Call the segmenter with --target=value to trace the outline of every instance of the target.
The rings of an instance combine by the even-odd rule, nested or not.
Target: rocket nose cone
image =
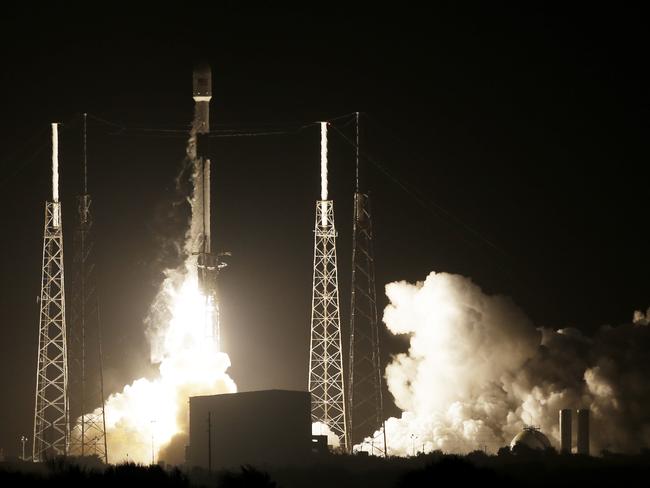
[[[211,75],[211,68],[209,64],[204,62],[201,62],[194,65],[194,76],[205,76],[210,77]]]
[[[212,94],[211,69],[208,64],[203,63],[196,66],[193,72],[193,97],[210,97]]]

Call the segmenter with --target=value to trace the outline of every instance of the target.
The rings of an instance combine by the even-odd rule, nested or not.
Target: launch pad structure
[[[79,225],[75,232],[76,270],[73,281],[72,327],[66,331],[62,222],[58,188],[58,124],[52,124],[53,199],[46,202],[40,306],[39,339],[33,446],[33,461],[42,461],[57,455],[97,455],[103,462],[108,462],[102,368],[99,309],[91,259],[91,200],[87,180],[86,119],[84,113],[84,191],[77,197]],[[311,420],[336,436],[341,449],[350,452],[352,447],[378,431],[383,434],[383,454],[387,455],[383,416],[382,384],[376,299],[372,224],[369,192],[362,190],[359,181],[359,116],[357,112],[356,179],[354,202],[349,359],[347,377],[344,372],[341,334],[334,203],[328,196],[327,167],[327,122],[321,122],[321,198],[316,201],[308,390],[311,396]],[[195,258],[197,284],[206,301],[205,336],[221,350],[217,281],[220,270],[226,266],[221,257],[229,253],[213,253],[211,230],[211,164],[207,143],[210,131],[209,106],[212,96],[210,66],[202,65],[193,70],[194,115],[187,152],[193,168],[194,189],[192,210],[198,217],[193,226],[192,254]],[[96,327],[99,365],[97,381],[90,380],[87,364],[89,324]],[[79,349],[78,354],[69,345],[70,338]],[[71,384],[74,402],[71,410]]]
[[[334,219],[334,202],[328,199],[327,190],[327,122],[321,122],[321,200],[316,202],[316,207],[312,299],[309,374],[308,390],[311,394],[311,412],[312,422],[323,424],[339,438],[340,445],[348,452],[350,447],[347,425],[340,320],[336,241],[337,234]]]
[[[86,114],[84,114],[83,193],[77,197],[79,219],[75,231],[75,253],[72,287],[72,319],[69,324],[66,316],[62,214],[59,196],[59,137],[58,124],[52,123],[52,201],[46,202],[39,323],[39,334],[32,456],[33,462],[42,462],[54,457],[70,455],[81,456],[94,455],[104,462],[108,461],[106,436],[100,326],[98,300],[93,277],[91,230],[91,200],[87,183]]]
[[[104,462],[108,463],[108,452],[105,421],[105,401],[103,385],[103,366],[99,298],[94,277],[94,268],[92,232],[91,196],[88,189],[87,140],[87,114],[83,114],[83,193],[77,196],[77,226],[75,230],[72,290],[72,302],[70,326],[70,402],[71,412],[79,415],[78,419],[72,418],[73,424],[70,429],[70,454],[82,456],[95,455]]]
[[[39,334],[32,459],[36,462],[55,456],[68,454],[70,436],[69,427],[68,368],[64,275],[63,238],[61,205],[59,198],[58,123],[52,123],[52,201],[46,202],[43,248],[41,290],[40,295]]]
[[[349,366],[348,371],[348,415],[350,440],[353,445],[360,443],[366,438],[379,431],[383,440],[371,443],[371,449],[387,456],[386,436],[383,421],[382,375],[381,369],[379,329],[377,315],[372,218],[369,192],[360,190],[360,163],[359,144],[360,134],[359,113],[356,112],[356,132],[355,159],[356,165],[354,202],[350,318]]]

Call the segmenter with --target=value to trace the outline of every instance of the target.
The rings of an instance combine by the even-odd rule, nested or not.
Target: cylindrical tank
[[[560,446],[560,453],[571,453],[572,445],[572,411],[569,409],[563,409],[559,411]]]
[[[589,455],[589,442],[590,434],[589,430],[590,418],[590,409],[579,409],[577,412],[577,454]]]

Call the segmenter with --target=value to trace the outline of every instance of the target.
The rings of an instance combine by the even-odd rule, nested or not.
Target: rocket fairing
[[[212,94],[211,69],[209,65],[205,64],[200,64],[195,67],[193,74],[193,96],[196,101],[210,101]]]
[[[195,126],[198,134],[207,134],[209,131],[209,106],[212,96],[212,92],[211,69],[209,65],[205,64],[201,64],[194,69],[193,76],[193,97],[195,101]]]

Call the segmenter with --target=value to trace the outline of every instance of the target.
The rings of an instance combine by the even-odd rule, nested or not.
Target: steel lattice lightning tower
[[[68,381],[66,325],[64,282],[63,241],[61,210],[58,187],[58,124],[52,123],[52,148],[53,196],[52,201],[46,201],[40,303],[39,334],[33,444],[33,460],[38,462],[57,455],[67,455],[69,438]]]
[[[321,125],[321,200],[316,202],[313,281],[311,323],[309,378],[308,390],[311,394],[311,412],[312,422],[319,422],[325,425],[338,437],[341,444],[345,449],[349,450],[349,441],[346,422],[346,409],[341,341],[336,249],[336,236],[333,201],[327,199],[327,125],[324,121]]]
[[[79,402],[71,401],[71,410],[77,413],[79,417],[71,428],[70,453],[77,455],[95,455],[107,463],[107,442],[105,432],[105,404],[103,386],[103,373],[100,320],[98,306],[98,298],[93,277],[93,269],[91,231],[92,224],[91,211],[91,197],[88,193],[86,114],[84,114],[83,149],[84,178],[83,187],[83,194],[77,197],[79,222],[75,234],[75,272],[73,282],[73,296],[71,336],[75,339],[70,351],[71,360],[71,389],[77,387],[72,398],[78,398]]]
[[[383,433],[383,415],[382,378],[380,361],[379,332],[377,315],[372,220],[369,193],[360,191],[359,178],[359,114],[356,113],[356,184],[354,197],[352,271],[350,332],[348,382],[348,413],[351,442],[356,445],[381,428]],[[372,447],[386,454],[385,432],[383,440],[379,442],[380,448],[372,442]]]

